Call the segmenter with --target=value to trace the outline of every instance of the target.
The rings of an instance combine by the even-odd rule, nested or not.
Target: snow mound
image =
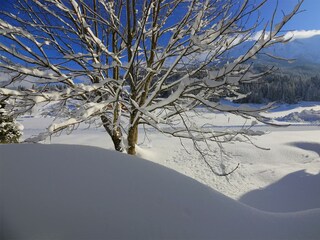
[[[276,118],[276,120],[280,121],[291,122],[297,122],[302,123],[300,122],[316,123],[320,123],[320,110],[316,110],[310,109],[312,110],[304,110],[301,112],[294,112],[289,114],[285,116]]]
[[[22,144],[18,145],[0,145],[0,207],[0,234],[2,240],[23,240],[46,239],[72,240],[85,239],[95,240],[108,239],[266,239],[317,239],[320,235],[320,209],[314,209],[293,213],[270,213],[257,210],[224,196],[192,179],[154,163],[119,153],[94,147],[70,145],[61,145]]]
[[[320,180],[320,174],[310,174],[305,171],[302,170],[295,172],[288,175],[276,182],[270,185],[265,188],[252,191],[245,195],[240,198],[241,202],[261,210],[273,212],[289,212],[300,211],[315,208],[320,208],[320,190],[319,186]]]

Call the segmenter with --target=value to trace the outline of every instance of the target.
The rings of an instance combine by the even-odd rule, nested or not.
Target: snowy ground
[[[217,147],[214,155],[210,161],[217,172],[230,171],[239,164],[239,168],[228,177],[219,177],[214,175],[203,162],[197,152],[193,150],[191,142],[184,141],[182,146],[179,140],[166,136],[149,129],[147,137],[141,133],[138,151],[140,156],[150,161],[138,160],[138,166],[144,167],[143,162],[148,165],[151,161],[175,170],[196,180],[210,187],[213,191],[186,178],[182,180],[181,175],[171,177],[180,183],[172,185],[177,189],[163,189],[163,196],[152,189],[150,185],[160,181],[164,187],[172,184],[162,182],[162,174],[155,175],[139,171],[138,184],[145,179],[146,185],[143,194],[152,196],[144,200],[155,202],[156,207],[150,204],[140,217],[146,219],[135,224],[126,233],[135,235],[139,239],[149,236],[157,236],[161,239],[171,238],[176,239],[212,239],[208,236],[214,236],[218,239],[320,239],[320,127],[317,121],[304,121],[308,119],[319,119],[320,103],[301,103],[303,104],[282,106],[266,115],[281,121],[290,122],[293,126],[277,128],[261,125],[255,127],[268,133],[253,140],[256,145],[271,150],[262,150],[246,143],[231,143],[224,145],[224,151]],[[111,142],[101,127],[97,129],[93,127],[87,129],[81,126],[70,135],[64,133],[59,136],[46,140],[47,145],[52,143],[93,146],[112,150]],[[229,126],[236,127],[242,126],[245,121],[237,117],[221,114],[214,114],[203,111],[198,117],[200,122],[202,118],[210,118],[217,127],[224,128]],[[25,126],[24,137],[26,138],[39,132],[53,119],[37,117],[24,117],[18,120]],[[83,156],[89,156],[95,161],[103,161],[100,150],[82,147],[79,151],[91,153]],[[58,158],[70,160],[73,153],[67,147],[52,145],[51,151],[55,148],[61,148]],[[140,227],[145,223],[152,228],[143,237]],[[164,222],[168,219],[166,214],[170,215],[171,224],[176,224],[176,229]],[[179,206],[175,216],[171,216],[171,211],[175,211],[171,204]],[[159,221],[150,222],[150,218],[160,214]],[[111,154],[112,162],[116,161],[121,155]],[[86,204],[86,201],[105,201],[100,199],[92,200],[85,197],[82,204]],[[112,189],[118,186],[117,182],[105,186]],[[124,192],[128,186],[120,181],[120,186]],[[126,169],[123,162],[128,160],[120,160],[120,169]],[[145,204],[143,200],[138,206],[138,213]],[[146,211],[153,211],[154,207],[159,210],[150,215]],[[253,231],[248,231],[254,222],[256,224]],[[39,154],[47,154],[39,146]],[[89,175],[95,172],[94,167],[89,169]],[[20,149],[27,148],[31,145],[20,145]],[[182,192],[194,192],[186,197]],[[100,221],[105,217],[93,215]],[[51,174],[56,170],[45,168]],[[78,151],[77,158],[82,159],[82,155]],[[136,167],[130,166],[133,172],[137,171]],[[185,184],[190,184],[191,188],[184,188]],[[122,196],[127,198],[126,194],[116,192]],[[129,217],[129,224],[135,221]],[[159,208],[162,203],[166,210]],[[70,169],[65,174],[73,174]],[[141,201],[141,196],[133,201]],[[9,150],[6,155],[12,158]],[[28,198],[31,205],[34,199]],[[134,233],[134,227],[140,230]],[[86,165],[81,165],[79,169],[81,170]],[[133,174],[129,173],[130,178],[134,178]],[[118,199],[113,198],[113,205]],[[28,171],[33,172],[32,165]],[[218,192],[233,199],[222,196]],[[190,202],[184,199],[190,197]],[[33,152],[28,148],[27,153]],[[178,196],[172,197],[173,192]],[[83,206],[76,206],[79,210]],[[124,235],[121,239],[128,239]],[[16,208],[13,202],[12,209]],[[118,232],[113,230],[112,235]],[[165,179],[169,176],[165,173]],[[166,212],[162,216],[161,211]],[[68,161],[67,166],[71,166]]]
[[[183,141],[183,147],[179,140],[159,133],[149,129],[146,135],[141,133],[138,153],[141,157],[168,167],[193,178],[209,186],[234,199],[240,199],[244,194],[257,189],[261,190],[294,172],[305,171],[306,178],[309,174],[319,174],[320,168],[320,123],[299,121],[294,122],[282,121],[280,123],[289,123],[293,126],[285,127],[271,127],[259,124],[255,129],[266,131],[265,135],[253,139],[254,143],[261,147],[271,150],[262,150],[246,143],[230,143],[224,145],[224,152],[218,146],[214,146],[216,154],[209,160],[217,172],[230,171],[239,164],[239,169],[232,174],[226,177],[215,176],[208,168],[197,152],[193,150],[192,142]],[[84,126],[79,128],[69,135],[64,133],[59,136],[48,139],[46,143],[76,144],[94,146],[108,149],[112,149],[112,143],[102,128],[96,129],[93,125],[89,129]],[[282,105],[265,115],[279,120],[286,119],[293,113],[303,116],[305,111],[315,111],[313,120],[319,117],[320,103],[303,103],[295,105]],[[221,114],[215,114],[204,111],[199,116],[195,116],[198,122],[205,118],[211,119],[217,127],[225,128],[229,126],[238,127],[244,124],[245,120],[237,116]],[[33,117],[19,119],[25,128],[24,133],[25,139],[39,132],[53,119],[47,118]],[[320,206],[320,195],[319,197],[319,208]]]
[[[154,163],[112,151],[87,146],[69,145],[19,144],[21,145],[0,145],[1,156],[0,167],[1,180],[0,185],[0,240],[66,240],[139,239],[210,240],[214,239],[225,240],[246,240],[250,239],[283,240],[319,239],[320,209],[285,213],[272,213],[258,210],[231,199],[183,175]]]

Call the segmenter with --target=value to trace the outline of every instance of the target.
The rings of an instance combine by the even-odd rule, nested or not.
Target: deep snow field
[[[113,148],[111,142],[102,128],[81,126],[70,134],[63,133],[44,142],[52,145],[22,145],[0,146],[1,155],[0,168],[2,179],[0,187],[4,193],[0,198],[4,212],[12,218],[1,224],[4,238],[24,240],[39,239],[200,239],[320,239],[320,103],[301,103],[296,105],[283,105],[265,114],[279,122],[293,124],[286,127],[274,127],[257,124],[254,129],[266,131],[266,134],[252,139],[255,145],[270,150],[263,150],[247,143],[238,142],[225,144],[222,149],[213,145],[216,154],[209,159],[216,172],[222,173],[230,171],[239,164],[239,169],[225,177],[216,176],[208,168],[190,142],[184,140],[182,146],[179,140],[148,129],[147,134],[141,133],[138,154],[143,160],[104,150]],[[246,121],[238,117],[225,114],[216,114],[199,111],[198,122],[209,117],[218,128],[241,127]],[[19,122],[24,125],[24,139],[40,132],[53,119],[36,116],[20,117]],[[85,145],[81,146],[53,145],[53,144]],[[160,167],[157,163],[173,170]],[[23,158],[17,162],[12,159]],[[83,146],[100,147],[98,149]],[[19,235],[12,228],[18,229]],[[25,218],[32,218],[30,222]]]
[[[218,173],[229,172],[239,164],[239,169],[227,177],[220,177],[213,174],[208,168],[200,156],[193,148],[192,141],[182,140],[183,146],[179,139],[164,135],[151,129],[146,130],[147,134],[144,134],[144,129],[140,129],[140,140],[138,148],[138,156],[151,161],[173,169],[211,187],[232,198],[239,199],[245,194],[253,190],[262,189],[278,181],[289,174],[300,171],[305,171],[306,178],[310,174],[320,174],[320,103],[306,102],[294,105],[281,105],[265,115],[278,120],[278,124],[291,124],[291,126],[283,127],[274,127],[257,124],[254,129],[266,132],[266,134],[252,139],[253,143],[260,147],[271,150],[262,150],[250,144],[237,142],[223,145],[223,151],[214,144],[215,156],[208,160]],[[97,128],[93,125],[83,125],[69,134],[63,133],[58,136],[47,139],[44,143],[70,144],[94,146],[109,149],[113,149],[112,143],[103,128]],[[230,126],[234,128],[242,126],[249,121],[237,116],[221,113],[215,114],[200,110],[199,115],[194,117],[197,122],[211,120],[218,128],[226,129]],[[24,139],[37,134],[50,124],[53,118],[43,118],[34,113],[35,117],[26,116],[18,120],[24,127]],[[316,121],[304,121],[305,112],[309,112],[309,118]],[[289,119],[291,115],[300,116],[293,119]],[[314,111],[313,118],[310,117],[311,111]],[[319,197],[319,208],[320,206],[320,195]]]

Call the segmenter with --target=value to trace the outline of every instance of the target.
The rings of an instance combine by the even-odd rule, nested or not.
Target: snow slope
[[[0,145],[0,179],[0,235],[2,240],[23,240],[48,239],[71,240],[88,239],[92,240],[111,239],[249,239],[320,239],[320,208],[297,212],[283,213],[268,213],[249,207],[227,197],[214,190],[209,188],[190,178],[154,163],[137,158],[95,147],[69,145],[22,144],[18,145]]]
[[[302,170],[294,172],[284,177],[278,181],[266,187],[267,188],[252,191],[244,195],[240,199],[240,201],[249,205],[266,211],[275,212],[292,212],[306,210],[310,209],[319,208],[320,204],[320,174],[316,174],[316,175],[308,173]]]
[[[254,143],[261,147],[267,148],[271,150],[261,150],[248,143],[225,144],[223,151],[216,145],[211,145],[214,155],[208,160],[217,172],[230,171],[240,163],[239,169],[227,177],[216,177],[208,168],[200,156],[193,148],[192,142],[183,140],[183,147],[179,140],[147,128],[147,135],[140,128],[140,137],[138,153],[140,157],[173,169],[194,179],[234,199],[238,200],[251,191],[264,189],[290,174],[301,171],[314,175],[320,174],[320,157],[316,150],[320,148],[320,127],[315,125],[311,126],[307,122],[294,126],[275,128],[263,125],[256,125],[254,129],[266,131],[265,135],[252,139]],[[74,144],[99,147],[109,149],[113,149],[111,141],[103,129],[92,126],[88,130],[86,126],[80,125],[78,129],[69,135],[65,133],[46,140],[45,143]],[[206,118],[219,128],[241,127],[246,122],[242,118],[228,114],[221,114],[211,113],[203,110],[199,115],[194,115],[194,121],[201,122]],[[283,117],[294,112],[301,112],[312,109],[320,111],[320,103],[308,103],[304,102],[296,105],[282,105],[266,115],[274,118]],[[25,128],[24,133],[25,138],[38,133],[48,125],[52,118],[30,117],[19,119]],[[281,210],[279,206],[273,206],[273,211],[286,211],[286,209]],[[302,201],[308,201],[308,195],[302,194]],[[320,183],[316,181],[312,186],[320,188]],[[271,202],[269,198],[264,198],[265,203]],[[291,201],[297,199],[292,197]],[[298,210],[305,210],[304,207]],[[286,198],[281,202],[285,202]]]

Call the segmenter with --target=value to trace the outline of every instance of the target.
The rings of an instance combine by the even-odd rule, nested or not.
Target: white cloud
[[[301,39],[310,38],[315,36],[320,35],[320,30],[297,30],[293,31],[290,31],[285,34],[284,35],[284,39],[291,39],[290,41],[296,40],[297,39]],[[258,31],[249,39],[252,40],[258,40],[260,37],[262,33],[262,31]],[[266,32],[266,36],[268,36],[269,32]]]
[[[293,38],[292,39],[292,40],[308,38],[315,36],[320,35],[320,30],[297,30],[295,31],[291,31],[285,34],[285,39]]]

